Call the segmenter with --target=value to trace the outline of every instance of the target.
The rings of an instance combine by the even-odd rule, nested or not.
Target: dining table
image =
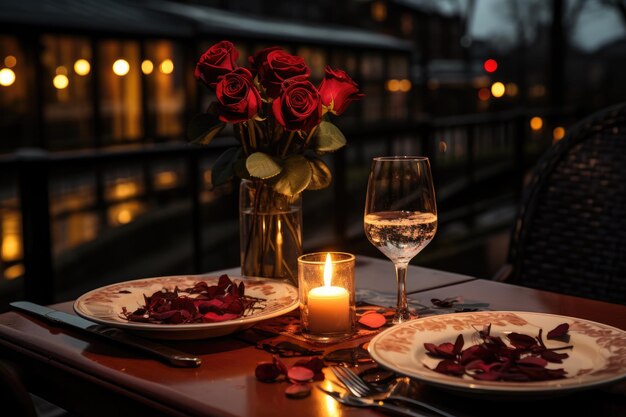
[[[68,411],[73,416],[213,416],[217,417],[310,416],[379,416],[384,414],[373,408],[356,408],[340,404],[314,385],[338,391],[341,385],[329,367],[323,368],[324,380],[311,383],[314,387],[308,396],[295,399],[285,395],[286,382],[263,382],[254,377],[257,363],[272,361],[272,353],[258,347],[263,341],[272,344],[289,341],[305,348],[328,352],[361,346],[372,338],[372,334],[336,343],[316,344],[294,339],[288,334],[270,334],[255,327],[224,336],[195,340],[159,340],[163,344],[201,358],[202,364],[194,369],[173,367],[139,352],[80,331],[56,325],[17,310],[0,314],[0,359],[11,365],[28,391]],[[465,275],[410,265],[407,276],[407,292],[410,306],[423,316],[449,314],[453,310],[438,307],[436,300],[453,300],[468,310],[504,311],[548,313],[589,320],[626,330],[626,306],[507,284]],[[475,395],[450,390],[414,380],[414,397],[445,410],[453,416],[508,416],[563,415],[626,416],[626,383],[622,380],[606,385],[595,386],[577,391],[526,397]],[[395,304],[395,278],[391,262],[380,259],[357,255],[355,274],[358,301],[363,304],[391,307]],[[73,299],[50,306],[74,315]],[[209,277],[226,273],[233,276],[240,274],[239,267],[206,273]],[[301,358],[282,358],[288,367]],[[622,346],[623,357],[626,358],[626,346]],[[424,416],[434,415],[423,411]]]

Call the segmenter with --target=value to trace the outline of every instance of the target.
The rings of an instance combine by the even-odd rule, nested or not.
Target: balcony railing
[[[207,206],[207,191],[213,193],[207,173],[211,162],[230,144],[227,140],[212,146],[200,148],[184,144],[166,144],[133,149],[86,151],[70,153],[49,153],[36,149],[25,149],[0,159],[0,174],[15,174],[22,228],[23,298],[42,303],[54,302],[58,284],[64,278],[55,275],[54,263],[62,250],[54,251],[53,224],[76,213],[95,213],[92,221],[99,225],[115,223],[122,229],[144,213],[157,212],[163,199],[174,201],[187,200],[188,227],[191,232],[191,263],[193,272],[200,273],[206,268],[217,268],[230,265],[207,265],[202,262],[207,250],[222,245],[238,246],[236,215],[236,192],[222,211],[229,211],[229,237],[208,242],[203,230],[203,208]],[[334,176],[332,189],[309,200],[305,199],[305,233],[307,219],[319,220],[332,218],[328,228],[314,241],[320,246],[343,242],[361,235],[362,207],[354,201],[363,199],[371,157],[382,154],[421,154],[431,157],[436,184],[442,229],[449,223],[461,221],[471,224],[478,214],[504,201],[515,202],[520,192],[524,175],[529,165],[550,142],[551,138],[531,135],[528,127],[529,114],[517,112],[438,119],[391,126],[387,124],[349,132],[347,148],[328,157]],[[74,202],[59,203],[59,184],[82,184],[80,179],[89,177],[87,190]],[[127,181],[106,177],[111,169],[128,170],[141,173]],[[137,212],[121,209],[111,212],[111,207],[136,200],[144,204]],[[96,240],[99,228],[94,232],[86,232],[87,237]],[[159,168],[173,164],[179,166],[179,171]],[[77,249],[76,245],[62,245],[68,253]],[[307,215],[307,205],[316,209]]]

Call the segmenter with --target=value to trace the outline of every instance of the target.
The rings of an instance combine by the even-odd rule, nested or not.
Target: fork
[[[406,403],[412,404],[423,409],[430,411],[443,417],[456,417],[449,413],[424,402],[405,396],[394,394],[393,389],[389,391],[370,385],[352,370],[350,368],[342,366],[332,366],[331,370],[343,385],[354,395],[361,398],[375,395],[384,394],[384,400],[395,401],[400,401]]]
[[[327,390],[318,385],[317,388],[333,398],[340,403],[345,405],[357,407],[366,407],[383,409],[406,417],[427,417],[427,416],[411,409],[393,404],[367,398],[363,398],[347,394],[329,390]]]

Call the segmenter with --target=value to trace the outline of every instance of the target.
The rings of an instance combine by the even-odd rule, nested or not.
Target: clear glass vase
[[[239,205],[240,213],[240,241],[241,271],[244,276],[269,277],[288,280],[294,284],[298,285],[297,270],[297,259],[302,253],[302,241],[301,237],[302,223],[302,216],[301,195],[290,197],[275,192],[272,188],[261,181],[242,180],[240,187]]]

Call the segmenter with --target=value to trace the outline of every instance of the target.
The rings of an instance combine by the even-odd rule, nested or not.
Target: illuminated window
[[[327,59],[323,49],[319,48],[306,47],[302,47],[297,50],[296,55],[301,56],[305,61],[309,67],[311,71],[311,80],[315,83],[320,82],[323,78],[325,74],[325,67],[327,63]]]
[[[414,26],[413,23],[413,17],[408,13],[404,13],[401,17],[400,25],[402,33],[405,35],[409,35],[413,33]]]
[[[151,74],[146,76],[148,120],[147,133],[160,138],[174,138],[179,139],[184,133],[183,119],[185,102],[184,75],[183,67],[184,55],[181,47],[176,43],[169,41],[147,41],[145,47],[146,59],[142,64],[142,70],[144,74]]]
[[[34,96],[29,89],[33,87],[27,81],[26,72],[28,68],[23,51],[17,37],[7,36],[0,36],[0,115],[0,129],[2,136],[0,143],[0,153],[13,151],[20,146],[24,146],[24,141],[33,134],[31,130],[33,124],[32,120],[34,107],[31,101]]]
[[[109,40],[99,43],[100,85],[102,124],[102,137],[105,144],[127,143],[139,140],[144,135],[143,128],[141,96],[141,64],[139,43],[132,41]]]
[[[43,47],[40,57],[44,70],[42,77],[44,93],[44,118],[47,147],[52,150],[74,148],[84,148],[93,146],[93,125],[91,76],[91,67],[92,53],[89,40],[85,38],[67,36],[45,35],[41,38]]]
[[[376,1],[372,3],[371,8],[371,12],[372,18],[374,21],[381,22],[387,19],[387,8],[386,4],[382,1]]]
[[[387,91],[397,94],[389,94],[387,98],[388,102],[386,118],[396,120],[405,119],[408,115],[408,98],[407,93],[413,88],[409,79],[410,66],[408,56],[404,55],[390,55],[387,61],[387,72],[390,78],[387,83]]]

